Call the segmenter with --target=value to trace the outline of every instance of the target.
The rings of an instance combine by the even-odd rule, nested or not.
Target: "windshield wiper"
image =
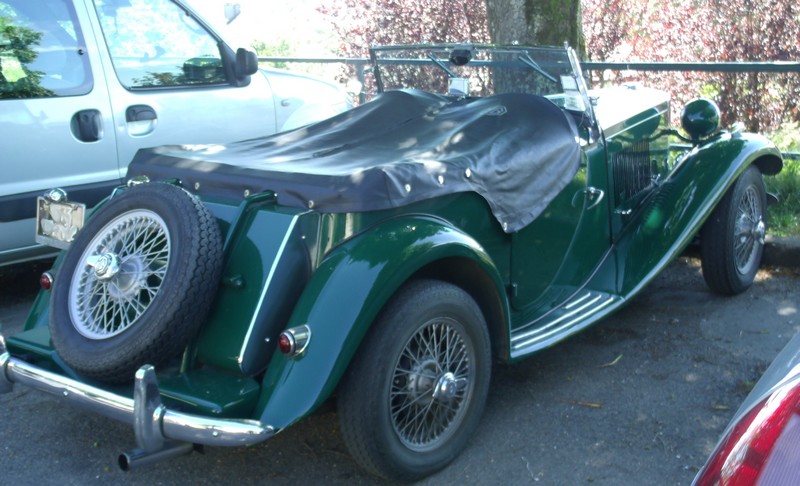
[[[523,55],[518,56],[518,60],[530,67],[543,76],[554,83],[559,84],[558,80],[542,69],[530,56],[526,51]]]

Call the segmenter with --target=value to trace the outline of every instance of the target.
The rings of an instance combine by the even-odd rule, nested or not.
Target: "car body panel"
[[[751,164],[768,166],[781,158],[780,154],[773,144],[761,136],[750,134],[723,134],[717,139],[695,148],[679,160],[656,194],[631,216],[632,220],[621,233],[615,247],[618,256],[616,260],[618,277],[617,292],[626,296],[634,295],[687,246],[696,235],[716,204],[739,175]]]
[[[309,325],[312,337],[308,349],[301,359],[291,360],[280,354],[274,355],[265,375],[263,392],[257,411],[263,419],[279,430],[314,410],[332,393],[371,324],[385,303],[412,275],[430,264],[445,259],[466,260],[476,263],[493,283],[495,298],[504,299],[503,285],[490,257],[477,242],[464,233],[443,222],[420,216],[393,219],[348,241],[329,254],[317,269],[300,297],[288,325]]]
[[[222,290],[218,293],[216,305],[197,343],[198,359],[221,368],[253,375],[263,370],[274,348],[271,344],[279,332],[284,329],[293,305],[308,278],[310,270],[298,221],[302,216],[295,211],[253,211],[246,215],[248,222],[242,222],[229,246]]]
[[[36,245],[32,238],[35,221],[35,198],[49,188],[64,187],[70,191],[86,184],[111,182],[102,189],[104,196],[122,180],[116,153],[116,141],[111,108],[102,65],[99,61],[99,50],[92,33],[80,28],[89,24],[89,14],[82,2],[73,7],[70,3],[65,22],[70,22],[82,37],[89,70],[88,87],[68,96],[59,97],[0,100],[0,131],[6,141],[0,161],[14,177],[4,177],[0,183],[0,231],[4,235],[0,242],[0,262],[24,260],[31,255],[44,253],[54,254],[53,249]],[[72,120],[81,110],[95,110],[100,121],[101,138],[90,143],[80,141],[73,133]],[[80,157],[82,174],[76,173],[74,165],[75,157]]]
[[[590,192],[606,185],[605,149],[600,143],[585,147],[579,170],[572,182],[548,207],[543,214],[527,227],[513,235],[512,249],[513,269],[513,305],[522,317],[514,320],[519,324],[527,324],[536,316],[551,309],[559,303],[553,294],[573,291],[585,283],[596,264],[609,249],[611,242],[609,222],[609,199],[606,193],[596,194]],[[523,317],[532,313],[530,318]]]

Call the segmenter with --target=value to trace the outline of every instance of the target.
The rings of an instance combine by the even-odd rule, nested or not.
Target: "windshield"
[[[584,82],[568,48],[508,46],[464,45],[428,45],[424,46],[389,46],[372,48],[370,52],[377,92],[400,89],[418,89],[430,92],[461,97],[482,97],[505,93],[525,93],[543,96],[562,108],[583,113],[589,109]]]

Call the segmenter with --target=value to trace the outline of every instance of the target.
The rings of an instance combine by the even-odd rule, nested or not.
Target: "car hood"
[[[543,97],[524,94],[505,94],[481,98],[461,99],[416,91],[393,91],[382,94],[372,101],[322,122],[281,134],[224,145],[163,146],[139,151],[128,169],[128,177],[146,175],[151,178],[179,178],[187,187],[239,197],[246,191],[250,194],[267,190],[277,192],[279,204],[312,208],[328,212],[346,212],[388,209],[451,193],[475,191],[485,198],[496,218],[506,232],[514,232],[530,223],[569,182],[577,172],[581,157],[580,143],[575,122],[565,112]]]

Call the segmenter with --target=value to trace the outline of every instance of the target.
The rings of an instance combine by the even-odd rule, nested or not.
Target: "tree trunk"
[[[581,0],[487,0],[487,6],[489,33],[493,43],[498,44],[544,45],[561,46],[566,42],[576,50],[581,58],[585,58],[585,43],[581,27]]]

